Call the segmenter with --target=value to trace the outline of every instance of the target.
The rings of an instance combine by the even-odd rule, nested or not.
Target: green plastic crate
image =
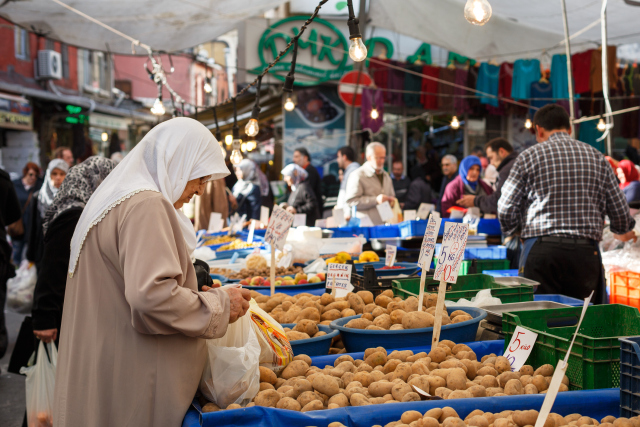
[[[620,344],[618,337],[640,335],[640,314],[637,308],[616,304],[590,306],[587,310],[571,352],[567,374],[570,381],[570,390],[617,388],[620,383]],[[526,363],[535,367],[548,363],[556,367],[558,360],[564,359],[583,307],[571,307],[569,308],[524,311],[503,313],[503,331],[507,348],[516,326],[524,327],[538,334],[537,340]]]
[[[497,297],[504,303],[522,302],[533,301],[533,287],[529,285],[509,286],[496,283],[492,276],[481,274],[471,274],[473,275],[459,276],[456,284],[447,284],[446,300],[453,301],[457,301],[462,298],[470,299],[476,296],[479,291],[486,289],[491,289],[492,296]],[[412,278],[408,279],[401,279],[392,281],[394,296],[398,296],[405,299],[411,296],[418,297],[420,286],[420,278]],[[429,292],[438,293],[439,282],[427,277],[425,284],[425,291]]]
[[[510,267],[510,261],[506,259],[497,260],[483,259],[477,259],[475,260],[463,260],[459,272],[459,276],[467,275],[472,274],[482,273],[482,271],[497,270],[508,270]],[[434,258],[434,265],[437,267],[438,258]]]

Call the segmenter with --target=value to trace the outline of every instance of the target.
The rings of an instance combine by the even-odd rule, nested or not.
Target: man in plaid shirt
[[[498,213],[503,235],[510,236],[520,232],[524,247],[520,262],[520,272],[524,277],[540,282],[538,293],[547,294],[561,294],[582,299],[595,290],[593,301],[598,304],[605,301],[603,269],[598,244],[602,237],[605,215],[609,217],[611,230],[622,242],[636,238],[633,229],[635,225],[624,196],[611,167],[602,154],[591,146],[570,137],[570,120],[565,108],[552,103],[539,110],[534,116],[534,127],[538,144],[524,151],[517,159],[509,176],[502,189],[502,194],[498,204]]]

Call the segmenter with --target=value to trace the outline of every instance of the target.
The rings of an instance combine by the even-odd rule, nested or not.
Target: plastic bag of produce
[[[20,373],[26,375],[25,390],[26,388],[26,396],[27,422],[29,427],[51,427],[53,424],[53,406],[56,366],[57,364],[57,350],[54,343],[44,343],[40,341],[35,364],[32,366],[34,355],[29,363],[30,366],[21,368]]]
[[[292,348],[288,339],[282,326],[263,310],[259,306],[252,298],[248,314],[249,314],[261,348],[260,357],[260,365],[273,370],[277,372],[287,366],[292,360],[294,356]]]
[[[36,265],[24,259],[18,270],[15,277],[7,281],[7,306],[14,311],[18,313],[25,314],[31,313],[33,301],[33,296],[37,279]]]
[[[200,381],[200,390],[207,399],[224,409],[229,405],[235,403],[244,406],[250,402],[259,391],[260,381],[259,369],[261,348],[250,317],[245,315],[234,323],[230,324],[224,337],[217,339],[207,340],[208,359]]]

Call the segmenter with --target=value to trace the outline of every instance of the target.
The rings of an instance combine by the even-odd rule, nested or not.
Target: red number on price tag
[[[519,339],[520,334],[523,334],[523,332],[518,332],[518,334],[513,342],[513,345],[515,345],[515,348],[511,348],[510,346],[509,350],[511,352],[515,352],[519,348],[521,343]],[[517,345],[514,344],[518,343],[517,344]]]

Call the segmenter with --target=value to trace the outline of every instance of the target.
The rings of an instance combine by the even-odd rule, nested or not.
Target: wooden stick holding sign
[[[420,284],[418,311],[423,311],[424,292],[426,277],[430,267],[435,249],[441,221],[439,215],[431,214],[425,232],[419,256],[418,264],[422,269]]]
[[[444,303],[447,283],[456,283],[459,269],[464,256],[468,235],[468,224],[446,222],[441,249],[438,259],[438,264],[433,278],[440,281],[439,286],[434,325],[432,344],[432,349],[438,345],[442,324],[442,314],[444,307]]]
[[[274,209],[268,224],[265,234],[265,242],[271,245],[271,260],[270,269],[271,291],[272,297],[275,293],[275,276],[276,260],[275,262],[276,249],[283,250],[288,232],[293,222],[294,216],[278,206],[274,206]]]

